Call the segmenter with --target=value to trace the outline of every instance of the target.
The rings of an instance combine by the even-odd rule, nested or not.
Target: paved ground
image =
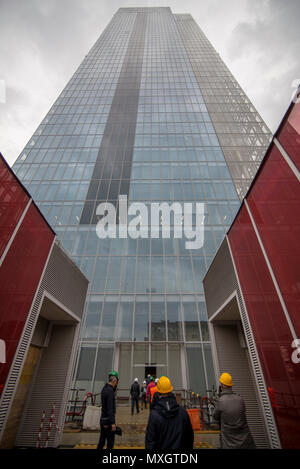
[[[144,449],[146,428],[149,416],[149,409],[142,411],[138,414],[131,415],[129,406],[118,406],[117,408],[116,419],[117,425],[121,427],[123,433],[121,438],[116,434],[115,443],[115,449],[121,449],[135,448]],[[91,449],[96,449],[99,438],[99,431],[81,431],[78,429],[71,428],[66,426],[64,430],[61,444],[61,448]],[[215,432],[194,432],[194,449],[200,448],[207,449],[219,447],[219,432],[213,431]]]

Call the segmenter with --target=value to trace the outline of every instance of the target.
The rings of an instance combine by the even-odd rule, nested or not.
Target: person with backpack
[[[159,378],[157,385],[158,399],[155,406],[150,414],[147,427],[145,441],[145,449],[149,451],[156,450],[192,450],[193,446],[194,434],[189,416],[185,409],[177,403],[174,393],[172,393],[173,387],[168,377],[164,376]]]
[[[140,387],[138,382],[138,378],[135,378],[134,382],[131,387],[130,393],[131,397],[131,415],[134,415],[134,406],[136,406],[137,415],[139,412],[139,405]]]

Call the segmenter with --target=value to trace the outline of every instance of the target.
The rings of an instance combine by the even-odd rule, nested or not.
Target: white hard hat
[[[134,378],[136,379],[133,381],[138,382],[138,378]]]

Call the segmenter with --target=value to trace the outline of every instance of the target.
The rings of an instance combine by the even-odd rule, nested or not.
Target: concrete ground
[[[141,411],[137,414],[131,415],[131,411],[129,406],[118,406],[116,416],[116,424],[122,428],[122,436],[115,435],[115,449],[130,448],[136,448],[143,449],[145,446],[145,435],[149,414],[149,409]],[[91,431],[81,430],[77,428],[73,428],[69,425],[66,425],[62,435],[61,448],[96,449],[99,438],[99,431]],[[205,449],[212,448],[219,448],[219,431],[198,431],[194,433],[194,449],[201,448]]]

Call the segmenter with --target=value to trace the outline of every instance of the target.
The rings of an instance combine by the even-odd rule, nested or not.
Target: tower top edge
[[[172,14],[171,8],[169,7],[122,7],[117,10],[117,13],[127,13],[146,12],[161,11],[161,10],[171,12]]]

